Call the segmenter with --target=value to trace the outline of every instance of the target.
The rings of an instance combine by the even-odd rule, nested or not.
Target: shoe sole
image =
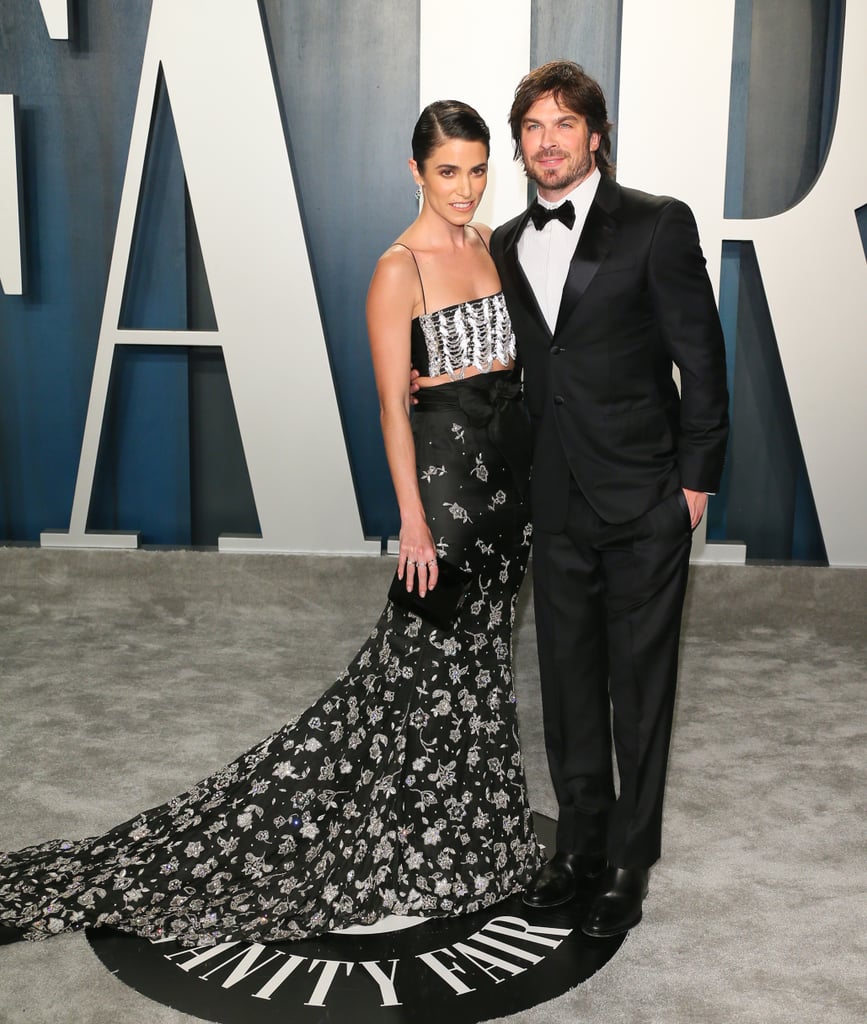
[[[573,893],[565,897],[556,901],[532,902],[522,894],[522,903],[526,906],[532,909],[550,909],[562,906],[573,901],[576,897],[578,893]]]
[[[635,919],[628,923],[622,925],[616,929],[610,930],[590,930],[582,925],[581,931],[590,938],[607,938],[614,937],[625,934],[640,923],[644,914],[640,912]]]

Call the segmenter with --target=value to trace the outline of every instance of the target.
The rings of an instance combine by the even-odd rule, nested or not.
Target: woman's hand
[[[430,530],[425,521],[417,523],[406,523],[402,525],[400,533],[398,577],[406,581],[406,591],[412,591],[417,577],[419,595],[424,597],[427,591],[435,588],[438,577],[437,554]]]

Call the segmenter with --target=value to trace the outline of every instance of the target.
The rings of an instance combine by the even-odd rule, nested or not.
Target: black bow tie
[[[538,201],[534,202],[529,211],[531,218],[536,229],[541,230],[550,220],[560,220],[570,231],[575,223],[575,211],[571,200],[567,200],[560,205],[554,208],[543,207]]]

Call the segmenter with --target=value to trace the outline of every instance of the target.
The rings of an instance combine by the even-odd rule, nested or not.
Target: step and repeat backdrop
[[[512,155],[506,119],[515,85],[528,68],[557,56],[577,60],[602,83],[614,123],[618,181],[687,200],[696,214],[726,333],[732,429],[725,479],[696,541],[696,559],[733,562],[764,559],[838,565],[867,565],[865,346],[867,328],[867,135],[863,130],[863,98],[867,93],[867,4],[828,0],[655,0],[264,0],[5,0],[0,9],[0,541],[64,546],[217,545],[223,550],[378,552],[397,531],[398,517],[383,450],[364,320],[365,293],[376,259],[416,214],[415,186],[407,169],[412,128],[421,106],[436,98],[462,98],[478,108],[493,130],[491,180],[481,219],[496,225],[528,202],[527,182]]]

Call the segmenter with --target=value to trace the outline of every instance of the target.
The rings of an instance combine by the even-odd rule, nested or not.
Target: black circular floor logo
[[[159,1003],[217,1024],[270,1024],[406,1024],[472,1024],[525,1010],[558,996],[589,978],[615,954],[624,937],[602,940],[585,937],[579,927],[587,906],[577,901],[555,910],[533,911],[516,895],[476,914],[446,919],[432,919],[391,931],[352,930],[301,941],[263,944],[249,941],[226,942],[189,949],[171,940],[156,942],[102,930],[88,931],[88,938],[98,957],[120,980]],[[549,822],[537,819],[542,833]]]

